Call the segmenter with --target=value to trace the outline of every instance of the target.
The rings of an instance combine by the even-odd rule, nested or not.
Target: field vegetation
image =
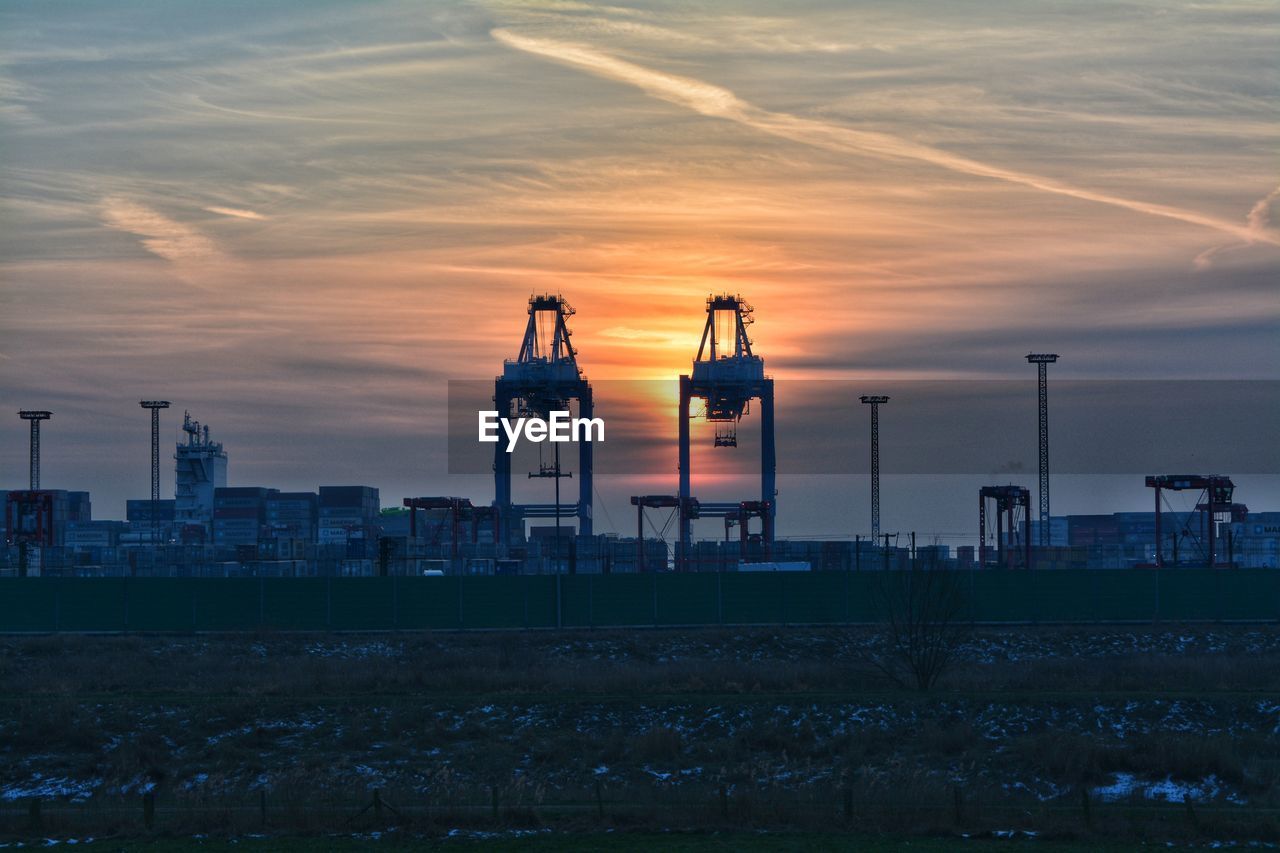
[[[57,636],[0,639],[0,836],[9,840],[95,837],[161,845],[194,836],[347,839],[397,845],[407,838],[469,846],[675,831],[715,849],[757,849],[734,833],[761,831],[776,842],[867,839],[1033,838],[1045,849],[1089,849],[1102,842],[1280,842],[1280,631],[1268,626],[1141,627],[979,629],[958,634],[945,667],[926,685],[884,671],[895,650],[890,632],[865,627],[357,635]]]

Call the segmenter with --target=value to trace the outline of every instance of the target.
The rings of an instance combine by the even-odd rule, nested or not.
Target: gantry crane
[[[1198,500],[1194,510],[1200,513],[1200,537],[1207,547],[1206,565],[1210,568],[1217,567],[1216,552],[1216,530],[1220,515],[1229,515],[1233,521],[1243,521],[1249,511],[1246,505],[1233,503],[1234,484],[1229,476],[1220,475],[1182,474],[1178,475],[1155,475],[1144,478],[1146,486],[1154,489],[1155,501],[1155,566],[1159,568],[1164,566],[1162,535],[1162,492],[1166,490],[1173,491],[1200,491],[1202,500]]]
[[[978,566],[983,567],[988,566],[988,517],[987,510],[988,500],[995,503],[994,519],[995,523],[994,540],[996,552],[994,563],[997,568],[1015,568],[1015,554],[1022,550],[1022,568],[1031,568],[1030,521],[1030,493],[1027,488],[1013,485],[981,487],[979,493],[979,549]],[[1018,535],[1018,523],[1020,519],[1022,528],[1020,549],[1014,548]]]
[[[502,375],[495,379],[494,404],[501,417],[522,416],[549,417],[550,412],[568,410],[572,400],[577,402],[579,418],[591,418],[593,409],[592,389],[578,365],[567,322],[574,311],[561,295],[544,294],[529,297],[526,331],[516,359],[504,361]],[[558,462],[559,444],[555,445],[556,461],[553,470],[541,465],[538,476],[554,476],[556,481],[556,503],[521,505],[520,510],[524,517],[556,518],[557,524],[565,508],[577,515],[579,535],[592,536],[593,446],[590,441],[579,441],[578,473],[579,495],[577,503],[564,508],[559,501],[559,481],[562,476]],[[495,505],[505,518],[512,511],[511,456],[502,442],[497,442],[494,450]]]
[[[763,359],[753,353],[746,328],[753,322],[753,310],[740,295],[709,295],[706,304],[707,318],[698,352],[689,375],[680,376],[679,427],[679,449],[680,565],[686,566],[691,547],[694,498],[691,493],[690,404],[696,398],[705,401],[705,418],[716,426],[714,445],[718,447],[737,447],[737,425],[747,412],[751,399],[759,399],[761,420],[761,493],[757,511],[763,523],[762,542],[767,553],[773,542],[773,522],[776,516],[776,462],[773,379],[765,375]],[[742,512],[742,502],[717,504],[698,503],[698,516],[710,517]]]

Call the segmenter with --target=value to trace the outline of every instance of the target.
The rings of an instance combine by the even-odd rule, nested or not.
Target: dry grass
[[[407,826],[708,826],[817,828],[849,825],[864,831],[974,831],[1019,827],[1076,837],[1276,839],[1273,809],[1280,809],[1280,721],[1267,705],[1280,689],[1280,645],[1261,629],[1189,629],[1191,653],[1157,652],[1124,636],[1022,628],[1017,635],[987,632],[929,695],[895,688],[865,664],[875,637],[865,630],[606,632],[504,634],[149,637],[49,637],[0,640],[0,785],[12,790],[44,777],[98,781],[88,802],[74,805],[46,796],[45,822],[137,832],[140,786],[154,783],[164,824],[174,831],[243,832],[261,822],[259,790],[267,791],[270,825],[301,832],[339,829],[379,788]],[[1186,809],[1141,799],[1083,809],[1079,791],[1110,782],[1116,773],[1197,783],[1209,778],[1248,803],[1244,808],[1221,800]],[[25,833],[26,804],[12,800],[0,816],[0,833]],[[992,654],[1018,640],[1018,654]]]

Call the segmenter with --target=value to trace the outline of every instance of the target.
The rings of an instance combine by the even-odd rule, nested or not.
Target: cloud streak
[[[209,206],[204,208],[205,211],[225,216],[250,220],[260,221],[268,218],[263,215],[252,210],[217,206]]]
[[[108,227],[137,236],[147,251],[169,262],[182,265],[207,263],[221,259],[221,254],[214,242],[196,230],[143,205],[118,196],[103,198],[102,207],[104,222]]]
[[[1057,195],[1069,197],[1208,228],[1253,243],[1280,245],[1280,237],[1266,229],[1265,221],[1251,214],[1247,223],[1239,223],[1172,206],[1135,200],[1082,188],[1050,178],[991,165],[884,133],[854,129],[761,108],[744,100],[728,89],[691,78],[660,72],[580,45],[524,36],[501,28],[490,31],[495,39],[510,48],[584,70],[601,77],[633,85],[649,95],[686,108],[703,115],[732,121],[765,133],[826,150],[872,156],[884,159],[924,162],[959,173],[998,180]]]
[[[1253,205],[1246,219],[1249,230],[1255,234],[1265,234],[1270,225],[1270,209],[1273,202],[1280,197],[1280,187],[1277,187]],[[1195,258],[1194,265],[1197,270],[1208,270],[1212,265],[1212,260],[1216,256],[1254,245],[1258,239],[1247,237],[1241,242],[1215,246],[1203,252]]]

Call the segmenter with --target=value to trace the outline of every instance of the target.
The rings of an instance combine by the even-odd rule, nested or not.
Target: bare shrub
[[[884,633],[871,652],[871,661],[875,668],[897,685],[922,691],[930,690],[955,662],[959,648],[969,634],[967,587],[961,572],[916,564],[906,570],[888,570],[881,572],[877,586],[878,606]]]

